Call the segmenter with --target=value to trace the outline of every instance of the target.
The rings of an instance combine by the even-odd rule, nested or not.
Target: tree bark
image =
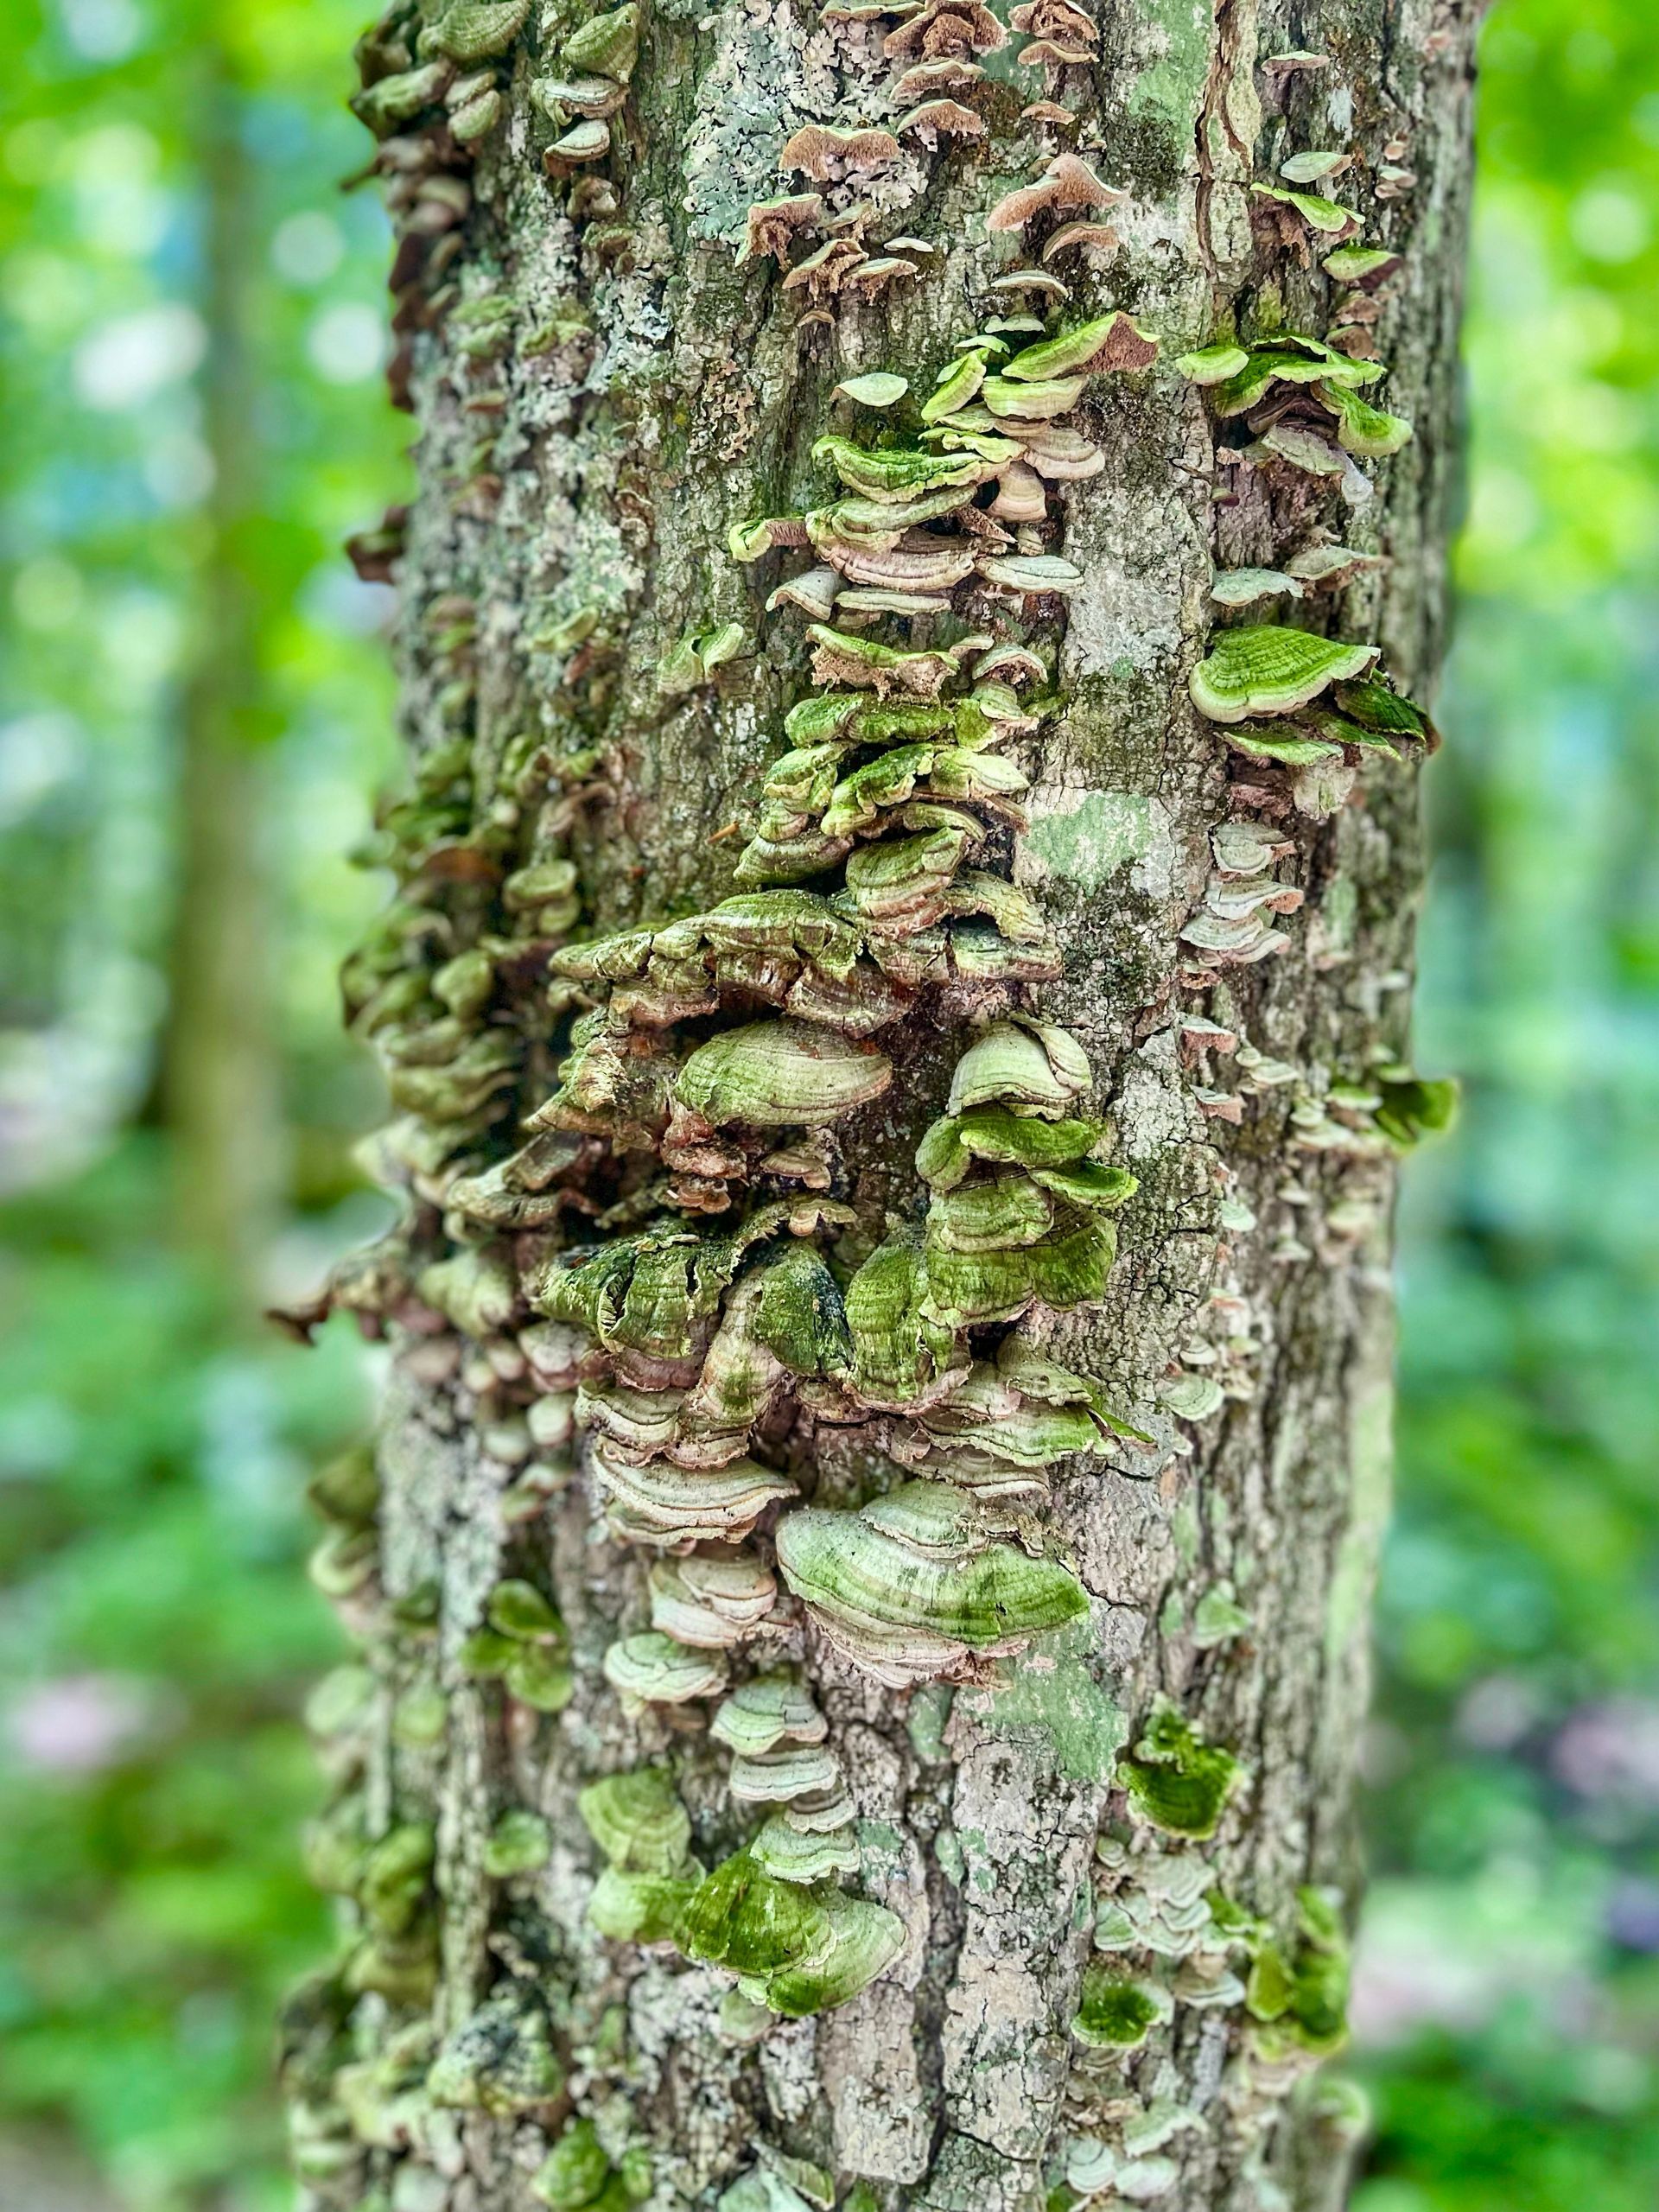
[[[1424,730],[1401,698],[1433,684],[1440,648],[1474,10],[1404,0],[1019,9],[1013,39],[970,0],[904,11],[672,5],[585,23],[556,3],[391,14],[359,52],[399,231],[396,385],[417,419],[420,498],[358,553],[398,573],[414,798],[385,820],[404,888],[346,982],[404,1111],[375,1156],[409,1203],[404,1225],[330,1287],[394,1349],[378,1452],[318,1484],[334,1526],[317,1565],[365,1646],[313,1709],[338,1794],[312,1841],[319,1876],[347,1898],[343,1961],[296,2000],[286,2043],[301,2170],[315,2205],[516,2212],[536,2202],[1035,2212],[1048,2202],[1334,2205],[1359,2126],[1352,2095],[1307,2077],[1340,2037],[1369,1594],[1389,1485],[1392,1165],[1446,1103],[1404,1066]],[[949,454],[984,461],[982,487],[882,532],[868,505]],[[903,770],[891,747],[936,692],[949,728]],[[781,881],[806,903],[724,909]]]

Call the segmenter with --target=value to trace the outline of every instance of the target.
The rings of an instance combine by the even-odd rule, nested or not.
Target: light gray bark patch
[[[885,1980],[874,1985],[850,2004],[828,2015],[820,2024],[818,2038],[823,2087],[830,2106],[836,2163],[851,2172],[880,2181],[915,2182],[927,2171],[933,2138],[936,2103],[923,2081],[918,2063],[915,2008],[912,1995],[899,1983]]]
[[[951,1816],[963,1853],[965,1929],[946,1999],[942,2044],[949,2124],[1013,2160],[1039,2160],[1048,2145],[1070,2064],[1069,2040],[1057,2012],[1056,1976],[1072,1950],[1103,1789],[1045,1780],[1052,1765],[1024,1744],[985,1738],[963,1699],[957,1701],[948,1734],[957,1759]]]
[[[915,2200],[918,2212],[1043,2212],[1046,2195],[1039,2167],[1009,2159],[970,2136],[953,2135],[946,2137],[926,2185]]]
[[[1151,795],[1123,791],[1077,791],[1074,788],[1051,795],[1046,790],[1040,795],[1046,806],[1033,805],[1026,845],[1046,870],[1073,881],[1090,892],[1097,892],[1124,866],[1135,862],[1135,887],[1154,896],[1168,895],[1168,831],[1162,809]]]
[[[993,1684],[960,1691],[957,1700],[988,1733],[1014,1735],[1036,1757],[1046,1760],[1067,1780],[1105,1784],[1128,1731],[1121,1707],[1096,1679],[1093,1661],[1103,1641],[1098,1624],[1091,1618],[1035,1643],[1024,1654],[1000,1663]]]

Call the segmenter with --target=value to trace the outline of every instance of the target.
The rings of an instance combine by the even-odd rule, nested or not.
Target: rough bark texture
[[[364,1638],[364,1665],[324,1684],[314,1715],[340,1795],[313,1841],[320,1877],[349,1897],[345,1963],[297,1999],[287,2034],[301,2171],[316,2205],[513,2212],[536,2202],[1031,2212],[1053,2200],[1215,2207],[1337,2204],[1357,2125],[1351,2099],[1302,2077],[1340,2038],[1341,1936],[1357,1883],[1351,1803],[1373,1560],[1388,1497],[1392,1160],[1439,1103],[1402,1071],[1421,853],[1414,769],[1348,723],[1342,751],[1271,713],[1243,753],[1188,695],[1217,632],[1270,621],[1375,645],[1402,693],[1433,684],[1441,639],[1473,13],[1461,0],[1109,0],[1092,25],[1056,0],[1029,25],[1079,58],[1024,68],[963,4],[929,48],[884,55],[907,15],[669,1],[586,66],[613,75],[607,152],[553,92],[579,13],[555,3],[386,20],[362,55],[399,226],[397,385],[418,423],[419,499],[356,548],[367,573],[397,572],[415,796],[385,825],[404,887],[385,938],[353,963],[351,1003],[386,1050],[405,1121],[377,1155],[410,1199],[407,1225],[331,1289],[395,1345],[377,1470],[334,1471],[319,1576]],[[835,1128],[829,1196],[850,1213],[816,1232],[843,1287],[885,1234],[929,1212],[912,1155],[988,1018],[1033,1008],[1079,1041],[1131,1195],[1104,1294],[1018,1323],[1151,1439],[1063,1457],[1012,1500],[1020,1554],[1074,1571],[1090,1602],[1065,1628],[881,1682],[836,1641],[788,1577],[759,1636],[714,1657],[731,1676],[784,1665],[821,1713],[856,1811],[856,1860],[840,1889],[896,1915],[903,1948],[862,1991],[793,2018],[664,1925],[607,1938],[588,1920],[605,1821],[577,1808],[584,1784],[652,1764],[672,1779],[701,1866],[729,1866],[769,1808],[733,1800],[718,1695],[620,1697],[619,1642],[651,1624],[651,1544],[619,1541],[545,1336],[569,1248],[634,1235],[652,1208],[723,1205],[699,1152],[670,1199],[607,1151],[550,1226],[503,1236],[465,1183],[558,1088],[572,1012],[607,999],[593,975],[547,989],[570,943],[701,913],[728,896],[790,705],[812,691],[800,613],[765,598],[809,553],[732,557],[732,525],[829,504],[815,438],[889,435],[837,382],[899,369],[917,400],[985,316],[1037,305],[1051,334],[1122,307],[1160,342],[1157,361],[1090,382],[1066,418],[1103,452],[1099,474],[1054,481],[1020,553],[1062,554],[1082,575],[1068,596],[993,592],[974,618],[1046,653],[1057,704],[1010,741],[1031,788],[976,857],[1038,900],[1059,955],[1047,979],[925,988],[877,1037],[896,1079]],[[1265,451],[1278,403],[1229,418],[1184,353],[1288,329],[1381,358],[1415,440],[1344,480]],[[898,232],[935,251],[873,297],[785,284],[829,229],[740,260],[750,206],[802,189],[866,203],[869,254]],[[749,1449],[842,1514],[903,1478],[894,1424],[813,1417],[811,1392],[783,1389],[753,1426]],[[850,183],[779,175],[781,149],[808,123],[887,127],[924,95],[893,80],[929,53],[984,72],[956,92],[989,126],[966,142],[917,132]],[[1126,195],[1101,239],[1054,257],[1071,297],[985,292],[1087,205],[987,226],[1065,149]],[[1298,188],[1349,205],[1402,261],[1339,283],[1320,267],[1344,226],[1257,193],[1290,156],[1328,148],[1352,165]],[[1261,607],[1217,605],[1211,577],[1338,541],[1387,557]],[[563,1626],[502,1637],[501,1586],[552,1600]],[[679,1033],[676,1053],[777,1003],[760,989]],[[962,633],[927,615],[864,632],[902,646]],[[588,1354],[582,1404],[590,1427],[611,1370]],[[768,1508],[747,1552],[766,1566],[780,1516]],[[1007,1332],[961,1334],[982,1362]]]

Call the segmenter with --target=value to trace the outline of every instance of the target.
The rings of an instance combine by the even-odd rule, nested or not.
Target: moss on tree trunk
[[[1087,2199],[1213,2208],[1339,2201],[1355,2105],[1311,2069],[1340,2043],[1368,1602],[1388,1486],[1393,1163],[1447,1103],[1405,1065],[1422,718],[1440,647],[1473,9],[1395,0],[1022,5],[1007,26],[971,0],[842,11],[756,4],[607,15],[467,0],[440,16],[394,9],[359,54],[398,232],[395,385],[418,423],[419,498],[356,551],[398,582],[412,790],[384,822],[400,887],[383,931],[347,967],[353,1017],[386,1058],[397,1117],[376,1151],[406,1218],[328,1292],[394,1347],[378,1446],[319,1484],[332,1527],[316,1567],[365,1647],[313,1709],[337,1796],[311,1839],[318,1877],[345,1898],[342,1956],[291,2007],[285,2044],[301,2171],[318,2207],[501,2212],[541,2204],[1010,2212]]]

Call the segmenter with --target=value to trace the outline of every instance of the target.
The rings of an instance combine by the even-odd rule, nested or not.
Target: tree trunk
[[[201,380],[203,437],[214,472],[206,503],[191,666],[181,703],[177,814],[181,885],[168,952],[168,1012],[162,1047],[162,1104],[172,1144],[177,1229],[183,1242],[242,1287],[251,1319],[262,1260],[273,1224],[283,1156],[279,1077],[270,988],[270,928],[263,845],[268,778],[258,727],[260,679],[257,605],[251,538],[257,517],[257,398],[249,346],[249,289],[254,241],[241,89],[226,53],[211,45],[203,56],[200,137],[204,213],[202,310],[208,337]]]
[[[1017,2212],[1088,2198],[1195,2208],[1340,2202],[1354,2096],[1304,2077],[1340,2041],[1368,1600],[1389,1479],[1392,1163],[1448,1103],[1402,1064],[1421,851],[1414,783],[1440,641],[1474,10],[1400,0],[1269,5],[1032,0],[1004,27],[974,0],[831,10],[664,4],[640,21],[486,1],[427,22],[395,10],[359,51],[400,237],[394,383],[419,423],[420,498],[357,550],[373,573],[397,562],[414,795],[385,824],[403,890],[346,981],[402,1114],[375,1149],[407,1218],[329,1290],[394,1347],[378,1452],[319,1483],[334,1527],[316,1567],[365,1644],[314,1709],[338,1795],[312,1846],[348,1927],[343,1961],[295,2002],[286,2063],[311,2202],[418,2212],[584,2205]]]

